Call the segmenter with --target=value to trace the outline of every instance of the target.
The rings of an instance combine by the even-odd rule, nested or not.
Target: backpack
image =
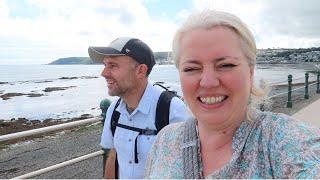
[[[157,135],[160,130],[164,127],[169,124],[169,117],[170,105],[172,98],[176,96],[178,97],[177,93],[175,91],[171,91],[159,83],[156,83],[153,85],[157,85],[165,89],[161,94],[158,100],[156,109],[155,124],[156,130],[148,129],[143,129],[125,125],[123,124],[118,123],[120,115],[120,114],[116,109],[119,105],[121,99],[118,99],[114,108],[111,119],[110,124],[112,135],[114,136],[116,128],[119,127],[126,129],[128,129],[133,131],[140,132],[139,133],[135,140],[134,157],[135,155],[135,163],[138,163],[137,152],[137,139],[139,135]],[[117,158],[116,156],[115,167],[115,171],[116,177],[117,179],[118,169],[118,163]]]
[[[163,91],[160,96],[157,103],[156,111],[155,124],[156,130],[146,129],[144,129],[133,127],[118,123],[119,117],[120,117],[120,113],[119,112],[115,110],[118,106],[120,102],[121,99],[118,99],[113,112],[112,115],[110,125],[113,137],[117,126],[122,128],[127,129],[134,131],[139,132],[138,136],[141,135],[157,135],[158,132],[164,127],[169,124],[169,114],[171,99],[175,96],[177,96],[175,92],[170,91],[166,89],[166,91]],[[138,163],[137,155],[137,138],[135,140],[135,163]],[[157,83],[154,85],[158,85]]]

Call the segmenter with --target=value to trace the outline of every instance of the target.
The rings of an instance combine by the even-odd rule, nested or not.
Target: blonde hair
[[[175,34],[173,41],[172,47],[173,59],[177,68],[179,69],[180,49],[180,41],[183,36],[183,34],[194,29],[200,28],[209,30],[217,26],[223,26],[229,28],[235,32],[239,36],[242,50],[247,60],[250,67],[254,68],[256,64],[257,50],[254,38],[251,32],[245,23],[242,22],[240,18],[232,14],[225,12],[213,10],[206,10],[201,12],[190,15],[183,25],[179,28]],[[270,90],[264,81],[262,81],[261,85],[257,86],[254,83],[251,89],[248,105],[247,117],[251,120],[252,114],[254,109],[258,109],[261,104],[268,105],[269,101],[266,96]]]

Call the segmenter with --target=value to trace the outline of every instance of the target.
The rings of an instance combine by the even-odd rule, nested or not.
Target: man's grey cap
[[[138,39],[129,37],[121,37],[114,40],[106,47],[89,47],[88,50],[89,55],[92,60],[102,62],[105,57],[108,56],[125,56],[123,55],[129,56],[139,63],[142,64],[146,64],[148,68],[148,70],[147,74],[149,74],[155,64],[155,61],[153,52],[149,47],[149,46],[142,41]]]

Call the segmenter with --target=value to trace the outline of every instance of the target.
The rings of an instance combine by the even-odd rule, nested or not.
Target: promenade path
[[[314,102],[303,108],[291,116],[297,119],[301,120],[307,123],[317,127],[320,128],[320,99],[319,99]]]

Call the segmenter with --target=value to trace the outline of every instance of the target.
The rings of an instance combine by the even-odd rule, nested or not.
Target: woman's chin
[[[218,117],[214,115],[205,115],[201,114],[203,115],[196,115],[197,118],[198,116],[197,120],[201,123],[208,125],[215,125],[217,126],[221,125],[225,123],[226,118],[220,117]]]

